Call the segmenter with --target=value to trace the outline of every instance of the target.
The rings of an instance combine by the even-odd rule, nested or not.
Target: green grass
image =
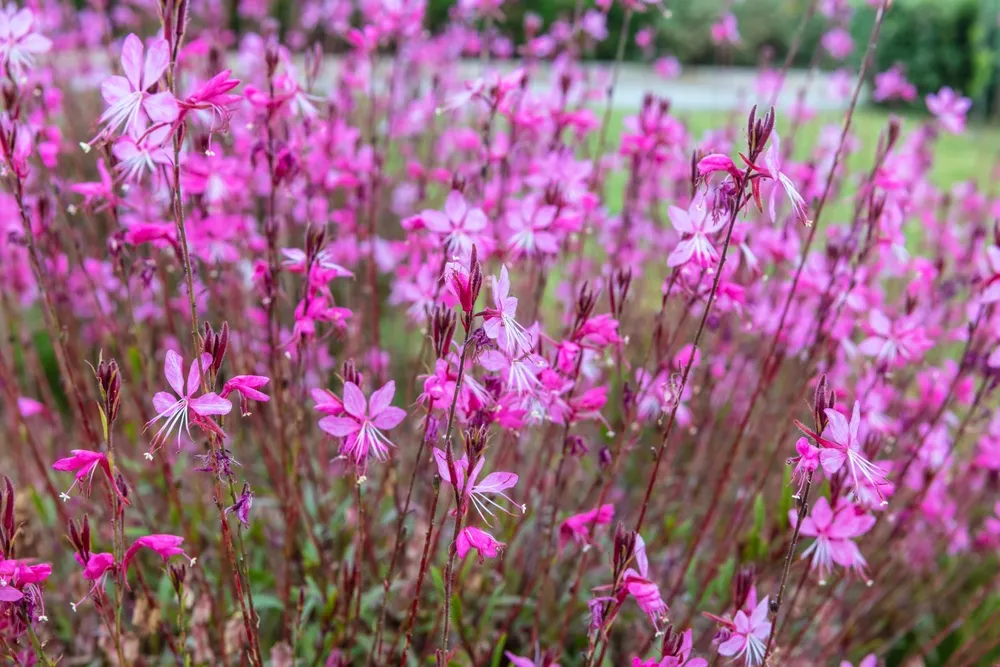
[[[970,125],[966,133],[962,135],[940,134],[935,143],[931,180],[937,187],[948,189],[958,182],[973,181],[983,188],[990,182],[992,165],[1000,151],[1000,127]],[[859,140],[859,149],[850,156],[847,164],[853,170],[863,169],[871,165],[879,135],[887,127],[890,114],[879,109],[870,108],[857,111],[852,122],[852,132]],[[690,135],[697,141],[706,131],[726,127],[738,127],[738,137],[741,141],[745,134],[745,117],[725,111],[684,111],[676,114],[687,126]],[[799,130],[794,151],[796,159],[808,159],[823,126],[832,124],[839,127],[844,120],[841,112],[825,112],[816,116]],[[626,175],[620,172],[609,177],[607,196],[611,210],[620,210]],[[617,144],[623,118],[636,112],[616,109],[612,114],[608,143],[609,147]],[[923,116],[900,116],[902,132],[901,141],[926,120]],[[783,138],[790,135],[790,126],[779,116],[777,128]],[[843,206],[835,206],[830,212],[835,216],[840,212],[845,212]]]

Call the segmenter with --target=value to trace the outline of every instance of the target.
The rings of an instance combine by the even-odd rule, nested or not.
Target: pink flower
[[[506,243],[516,257],[528,256],[553,255],[557,254],[559,250],[558,239],[551,229],[556,217],[557,208],[549,205],[538,206],[536,202],[527,199],[521,206],[519,211],[510,215],[508,221],[513,232]]]
[[[916,98],[916,89],[914,85],[907,81],[899,66],[897,65],[882,73],[875,75],[875,89],[873,93],[873,99],[877,102],[882,102],[897,98],[907,102],[912,101]]]
[[[983,278],[983,290],[981,299],[984,304],[994,303],[1000,300],[1000,246],[992,245],[987,248],[981,270],[981,274]]]
[[[268,402],[270,397],[256,389],[265,385],[269,382],[269,378],[264,376],[250,375],[240,375],[232,378],[225,383],[219,397],[225,399],[233,391],[237,391],[240,395],[240,400],[241,412],[243,416],[249,416],[248,401],[252,400],[260,402]]]
[[[135,138],[126,135],[115,142],[112,151],[119,162],[114,168],[120,173],[126,182],[133,182],[140,179],[146,173],[154,173],[161,167],[167,167],[173,164],[172,157],[163,144],[169,136],[171,128],[167,125],[159,125]]]
[[[800,530],[801,534],[817,538],[802,554],[802,559],[810,559],[812,569],[818,569],[821,584],[825,582],[833,564],[852,569],[864,576],[864,568],[867,564],[858,547],[852,540],[866,533],[875,524],[875,517],[863,511],[855,505],[843,499],[838,503],[836,511],[832,510],[826,497],[822,496],[814,503],[809,516],[804,519]],[[789,509],[789,516],[793,526],[797,519],[797,512]]]
[[[502,351],[511,358],[531,351],[531,346],[525,330],[515,319],[518,302],[517,298],[509,295],[510,287],[510,281],[507,267],[503,264],[499,278],[493,276],[492,289],[495,308],[487,308],[484,312],[484,320],[483,329],[489,338],[496,341]]]
[[[693,260],[694,264],[700,267],[707,267],[716,263],[720,257],[708,236],[716,233],[726,225],[726,218],[711,211],[703,199],[693,201],[687,211],[676,206],[670,206],[667,213],[675,230],[687,237],[680,241],[667,259],[667,266],[672,267],[681,266]]]
[[[52,468],[58,471],[76,471],[75,480],[69,489],[59,496],[65,501],[69,500],[69,493],[78,482],[87,478],[88,490],[88,495],[93,476],[99,467],[104,470],[110,482],[111,478],[110,466],[106,454],[87,450],[73,449],[70,457],[60,459],[53,463]]]
[[[593,527],[599,525],[606,525],[610,523],[614,514],[614,508],[612,504],[605,504],[592,510],[571,516],[563,521],[559,529],[560,549],[571,539],[575,541],[577,545],[585,545]]]
[[[736,612],[733,622],[733,628],[729,638],[718,647],[719,654],[729,657],[744,656],[744,664],[748,667],[752,667],[762,664],[766,647],[766,642],[771,630],[771,624],[768,620],[768,600],[766,596],[757,606],[749,617],[742,609]]]
[[[822,446],[820,453],[820,463],[826,473],[831,476],[839,471],[846,462],[855,488],[861,488],[863,484],[871,489],[879,496],[883,505],[887,504],[880,489],[889,483],[882,468],[867,460],[862,451],[859,437],[860,417],[860,402],[855,402],[852,416],[849,424],[846,417],[835,409],[828,409],[824,411],[829,421],[822,434],[818,436],[800,424],[797,425]]]
[[[516,474],[508,472],[493,472],[478,480],[479,475],[485,464],[485,458],[480,458],[470,473],[467,454],[453,462],[456,474],[458,478],[457,482],[452,476],[449,468],[446,452],[434,447],[433,454],[440,475],[443,480],[459,488],[462,498],[470,500],[482,520],[489,525],[487,515],[495,519],[495,515],[490,508],[494,507],[508,514],[513,514],[501,506],[490,496],[497,495],[516,506],[516,503],[503,492],[515,486],[519,479]],[[520,508],[522,512],[526,511],[526,507],[522,504]]]
[[[964,132],[966,116],[972,104],[971,100],[958,94],[949,87],[943,87],[935,94],[927,94],[926,101],[928,110],[935,115],[941,126],[953,134],[960,134]]]
[[[858,667],[877,667],[877,660],[874,652],[862,658],[862,660],[858,663]],[[841,662],[840,667],[853,667],[852,663],[845,660]]]
[[[344,416],[328,416],[320,420],[319,427],[332,436],[346,438],[340,452],[351,459],[358,465],[363,467],[367,461],[369,453],[379,460],[386,460],[388,453],[388,447],[394,447],[393,443],[383,434],[382,429],[393,429],[406,417],[406,411],[390,405],[395,392],[395,381],[390,381],[378,390],[372,393],[368,402],[358,386],[352,382],[345,382],[343,400]]]
[[[837,60],[843,60],[849,56],[854,47],[854,43],[849,32],[842,28],[834,28],[826,33],[822,39],[822,45],[831,56]]]
[[[795,214],[799,221],[808,226],[812,224],[809,218],[806,204],[792,182],[782,171],[782,159],[780,147],[780,138],[777,131],[772,131],[770,144],[764,155],[764,168],[754,165],[755,169],[765,176],[775,181],[775,186],[771,191],[768,201],[768,211],[772,222],[776,222],[776,201],[779,184],[791,203]],[[755,189],[755,196],[759,198],[759,191]],[[754,184],[755,188],[759,187],[755,179]]]
[[[328,249],[322,249],[316,254],[311,271],[319,273],[317,277],[322,279],[323,283],[338,277],[353,277],[353,273],[344,267],[332,261]],[[305,273],[307,257],[305,251],[297,248],[282,248],[281,253],[285,259],[281,262],[287,271],[294,273]]]
[[[869,325],[872,335],[861,343],[858,348],[863,354],[876,357],[878,363],[892,366],[898,359],[902,362],[917,360],[922,357],[925,351],[933,347],[933,342],[925,336],[923,327],[912,324],[905,317],[892,322],[879,310],[872,310],[869,315]]]
[[[122,566],[126,570],[137,551],[142,548],[147,548],[154,551],[165,561],[176,555],[181,555],[188,559],[191,565],[195,565],[196,559],[188,557],[180,546],[184,540],[181,536],[167,534],[153,534],[136,539],[124,554]]]
[[[649,569],[644,540],[641,535],[637,535],[633,551],[635,568],[630,567],[623,572],[619,597],[626,594],[632,596],[640,608],[656,626],[661,617],[668,612],[668,607],[661,597],[658,585],[649,579]]]
[[[708,667],[708,661],[702,658],[689,658],[693,647],[692,630],[688,629],[680,635],[680,644],[674,644],[675,647],[670,655],[663,655],[659,661],[652,659],[644,661],[638,658],[633,658],[632,667]]]
[[[435,210],[425,210],[420,215],[426,228],[443,236],[447,250],[464,258],[470,255],[473,243],[481,246],[485,245],[482,235],[488,225],[488,221],[482,209],[470,207],[461,192],[454,190],[447,197],[443,213]]]
[[[466,527],[460,533],[456,541],[456,550],[459,558],[464,558],[472,548],[479,552],[480,563],[487,558],[497,558],[506,545],[496,540],[489,534],[482,530],[472,527]]]
[[[143,60],[143,43],[134,33],[125,38],[122,50],[121,61],[125,76],[112,76],[102,84],[102,97],[111,106],[101,115],[100,122],[105,125],[105,132],[110,133],[122,128],[131,136],[137,137],[145,127],[145,119],[140,115],[144,111],[153,122],[172,122],[178,114],[177,102],[170,92],[153,93],[149,92],[158,82],[169,65],[169,45],[166,40],[158,38],[150,41]]]
[[[45,406],[37,400],[23,396],[19,396],[17,400],[17,407],[22,417],[27,418],[43,414],[46,412]]]
[[[802,437],[796,443],[796,449],[799,456],[788,459],[787,463],[791,464],[795,461],[796,465],[792,473],[792,481],[798,481],[798,489],[794,497],[798,498],[801,497],[809,473],[813,472],[820,466],[820,450],[816,447],[812,446],[806,438]]]
[[[186,385],[182,373],[183,358],[171,349],[165,354],[164,375],[176,395],[166,392],[159,392],[153,396],[153,404],[158,414],[146,424],[146,428],[161,419],[165,420],[151,442],[151,450],[145,456],[151,460],[152,454],[170,435],[173,430],[177,429],[178,444],[182,430],[190,436],[190,428],[191,412],[195,415],[196,424],[208,430],[217,430],[210,421],[200,418],[228,414],[232,408],[232,403],[213,392],[207,392],[196,398],[192,398],[200,387],[202,370],[210,368],[212,364],[212,355],[203,352],[199,361],[195,360],[190,365]]]
[[[10,67],[15,76],[20,76],[24,69],[33,65],[35,55],[48,52],[52,45],[51,40],[34,31],[34,15],[30,9],[24,8],[12,14],[9,5],[7,11],[0,11],[0,64],[5,67]]]
[[[673,79],[678,77],[681,73],[681,66],[679,60],[674,56],[667,56],[657,59],[653,64],[653,69],[659,76],[665,79]]]
[[[717,45],[727,44],[734,45],[741,43],[741,37],[739,32],[737,18],[731,13],[725,13],[711,28],[711,40]]]

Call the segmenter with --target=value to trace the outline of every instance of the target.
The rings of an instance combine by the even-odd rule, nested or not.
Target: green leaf
[[[498,639],[491,660],[491,667],[499,667],[502,659],[507,637],[506,633],[502,633]]]

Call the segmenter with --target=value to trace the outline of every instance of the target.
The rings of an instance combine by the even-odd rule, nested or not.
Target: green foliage
[[[885,17],[875,57],[875,72],[882,72],[897,64],[903,65],[908,79],[917,87],[920,98],[916,104],[921,106],[923,96],[947,86],[960,91],[977,102],[983,102],[988,92],[995,86],[997,30],[996,9],[984,0],[953,0],[947,3],[936,0],[897,0]],[[874,22],[875,10],[866,6],[858,12],[853,25],[853,33],[860,46],[866,39]],[[862,56],[860,47],[855,55],[859,60]]]
[[[676,0],[668,3],[670,17],[661,20],[658,45],[664,51],[675,55],[682,63],[702,65],[718,64],[727,65],[756,66],[766,52],[774,62],[783,62],[809,2],[801,0],[759,0],[737,4],[732,10],[738,21],[742,44],[735,48],[721,51],[711,40],[710,31],[712,26],[731,3],[721,0],[702,0],[698,2],[684,2]],[[823,20],[817,17],[808,23],[803,34],[803,40],[794,64],[801,67],[806,66],[823,33]]]

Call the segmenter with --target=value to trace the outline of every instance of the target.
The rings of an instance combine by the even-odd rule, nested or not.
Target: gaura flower
[[[379,460],[385,460],[388,455],[388,448],[395,446],[381,431],[394,428],[406,417],[406,411],[390,405],[395,393],[395,383],[391,381],[372,394],[368,402],[358,386],[352,382],[344,382],[343,416],[327,416],[319,421],[319,427],[330,435],[345,438],[341,450],[341,454],[351,459],[360,466],[364,466],[370,455]]]
[[[105,133],[111,133],[123,128],[126,134],[136,137],[145,129],[145,120],[141,115],[144,111],[149,119],[155,122],[171,122],[176,118],[178,111],[177,102],[170,92],[150,93],[151,89],[157,84],[169,65],[169,43],[161,38],[150,40],[143,60],[144,51],[142,42],[134,33],[125,38],[120,59],[125,76],[113,76],[102,83],[102,97],[110,105],[100,118],[100,123],[105,124]]]
[[[217,431],[218,427],[205,417],[228,414],[232,408],[232,403],[213,392],[205,393],[198,397],[193,396],[200,389],[201,369],[208,369],[212,363],[212,355],[203,352],[200,359],[200,369],[198,359],[192,362],[189,369],[186,385],[182,374],[183,358],[172,350],[168,350],[165,357],[164,374],[175,395],[165,392],[158,392],[153,398],[153,405],[159,413],[146,424],[146,428],[161,419],[165,420],[151,442],[151,451],[145,455],[151,460],[152,454],[170,435],[176,429],[179,443],[182,430],[186,432],[190,439],[190,422],[193,414],[196,424],[207,430]]]

